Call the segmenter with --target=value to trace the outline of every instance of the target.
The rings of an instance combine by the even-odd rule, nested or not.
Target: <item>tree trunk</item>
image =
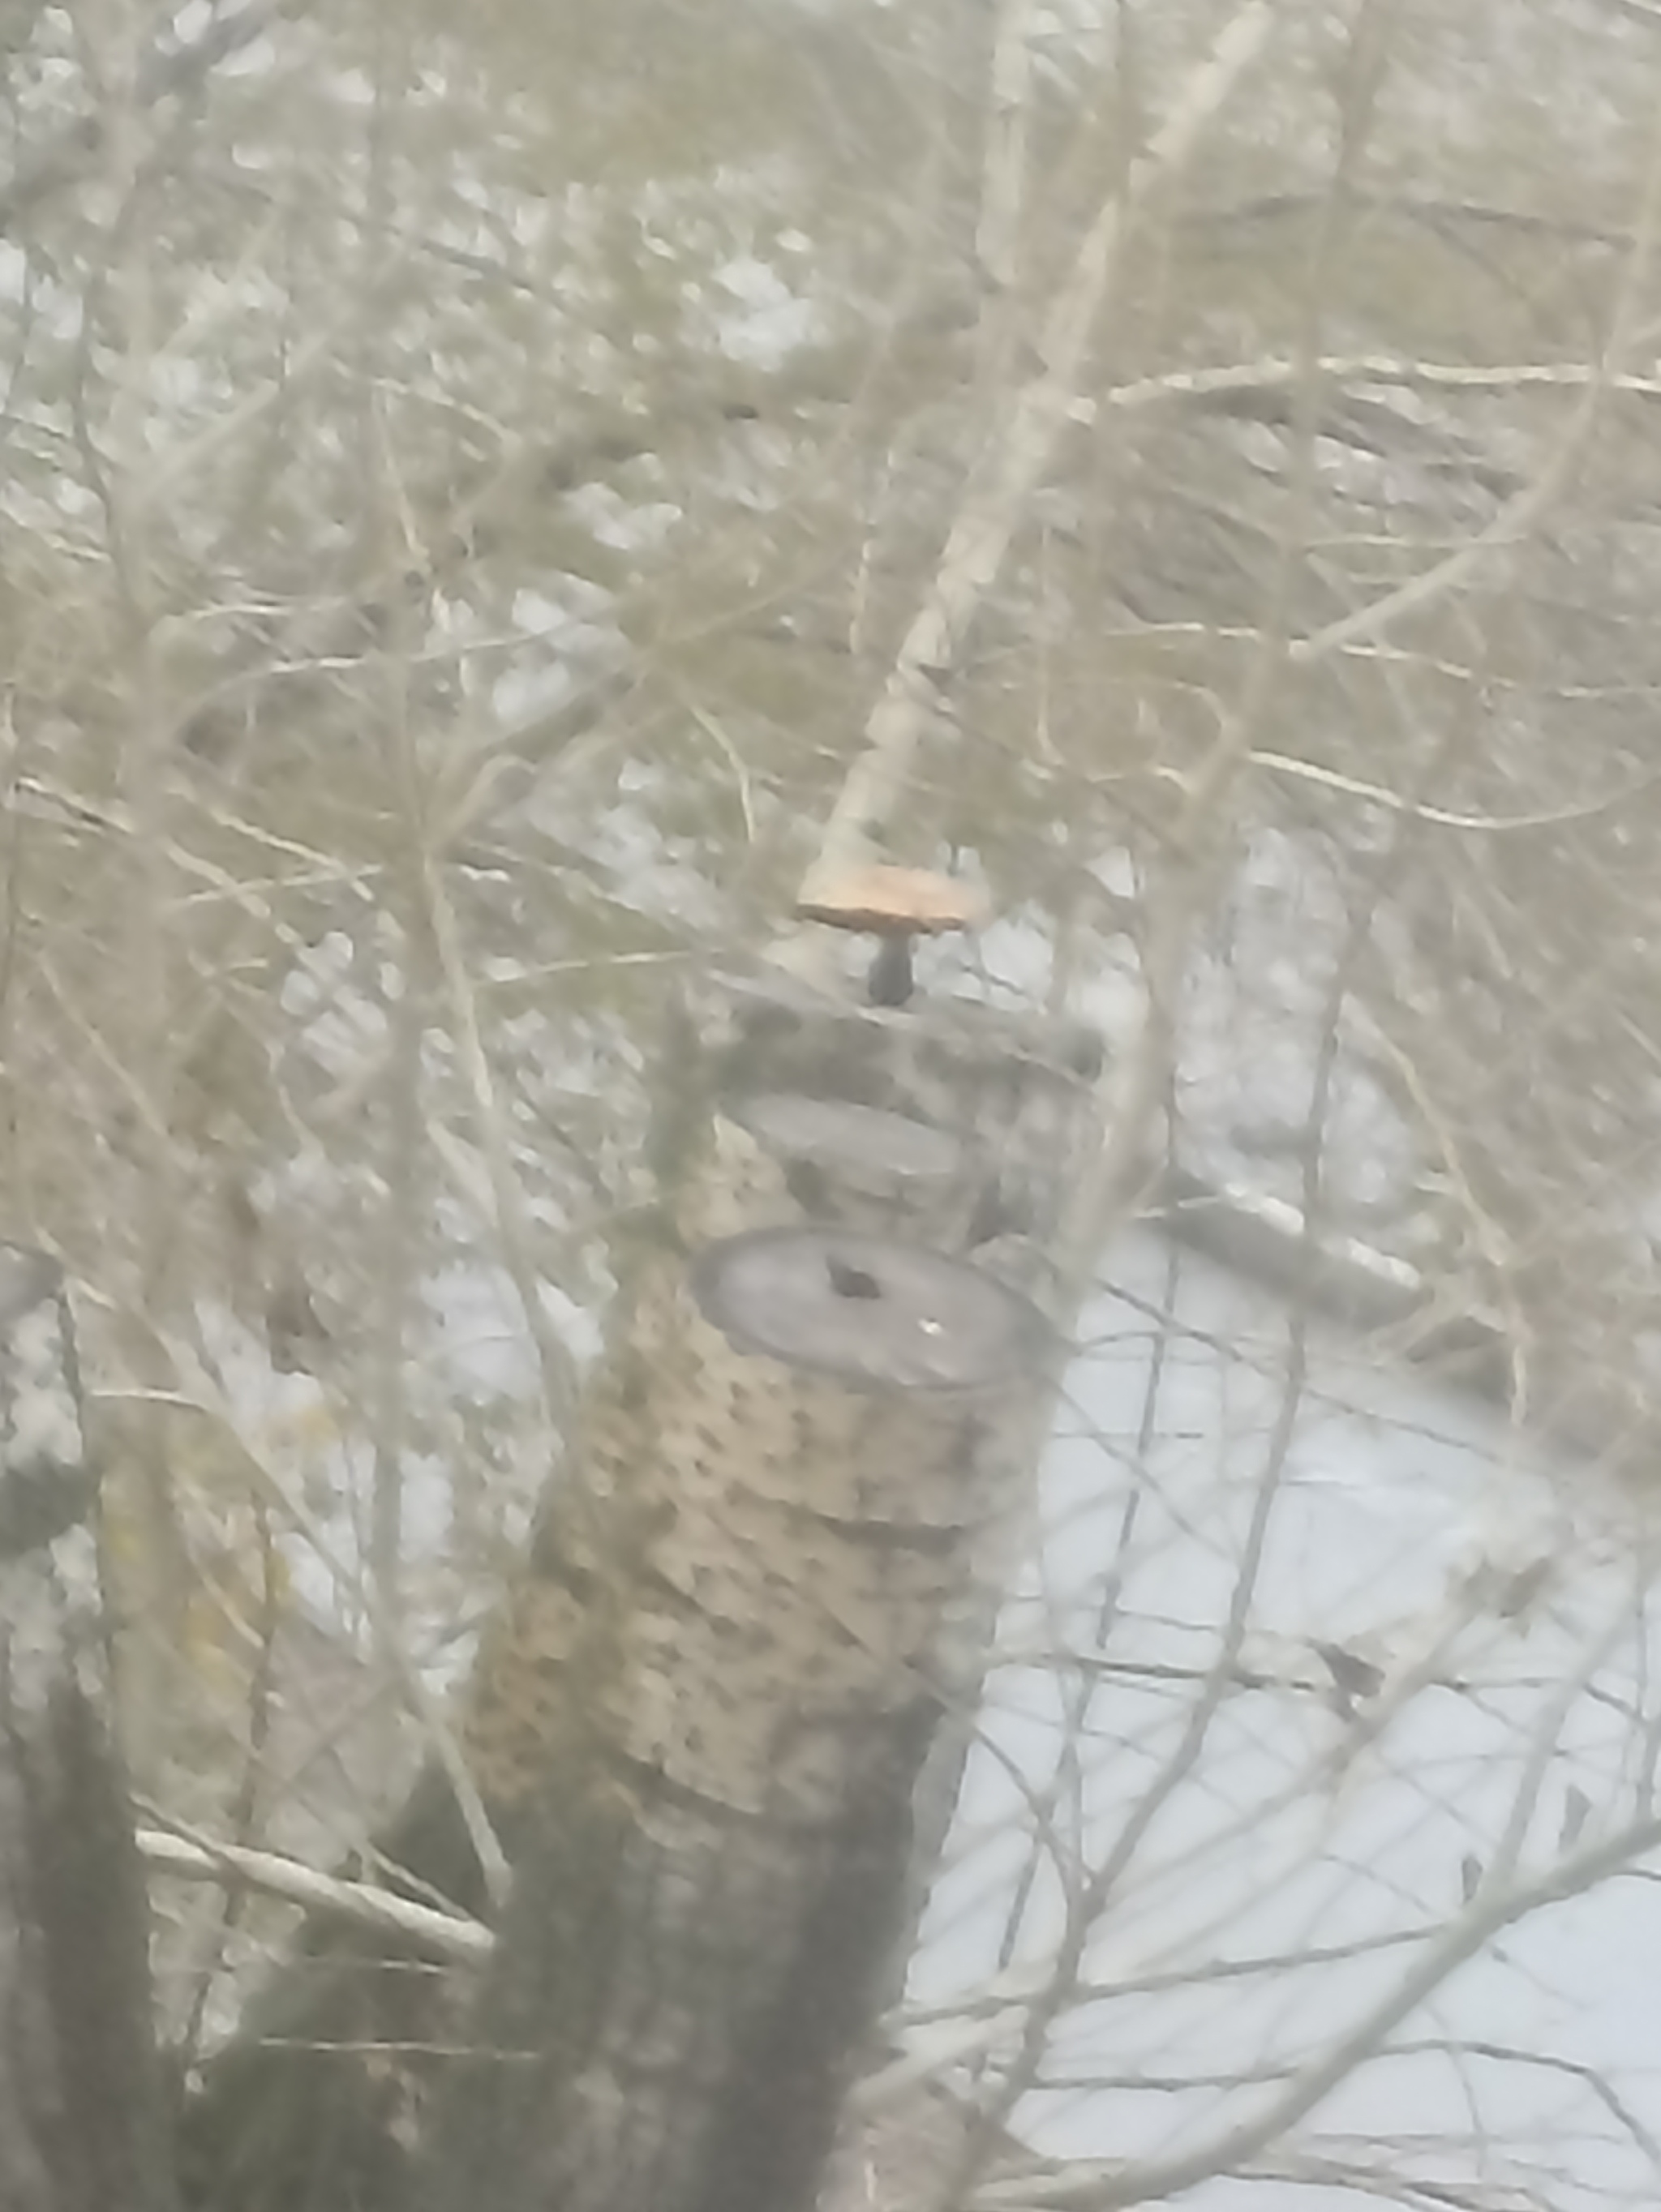
[[[301,1969],[282,1974],[211,2074],[195,2118],[196,2194],[216,2212],[417,2205],[426,2212],[790,2212],[815,2200],[846,2084],[907,1913],[911,1793],[940,1716],[976,1671],[952,1645],[976,1605],[983,1537],[1020,1489],[1036,1399],[1053,1376],[1044,1256],[1091,1135],[1092,1037],[967,1007],[856,1010],[771,976],[731,979],[701,1011],[660,1120],[659,1199],[520,1586],[482,1651],[465,1710],[467,1759],[516,1873],[496,1954],[469,2009],[362,1936],[313,1927]],[[479,1887],[448,1791],[429,1773],[386,1841],[399,1863],[476,1908]]]
[[[155,2048],[148,1959],[149,1908],[131,1813],[106,1724],[112,1711],[94,1540],[81,1522],[91,1499],[68,1313],[53,1267],[39,1255],[0,1245],[0,2206],[11,2212],[163,2212],[173,2204],[167,2114]]]

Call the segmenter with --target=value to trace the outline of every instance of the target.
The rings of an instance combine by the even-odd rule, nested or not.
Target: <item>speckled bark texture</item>
[[[148,1903],[111,1726],[113,1701],[94,1544],[82,1522],[94,1496],[96,1470],[84,1434],[74,1326],[61,1270],[46,1254],[0,1242],[0,2207],[6,2212],[164,2212],[174,2199],[151,2015]]]
[[[134,1843],[131,1814],[112,1749],[89,1537],[76,1528],[47,1551],[0,1565],[0,2204],[9,2212],[164,2212],[173,2203],[164,2100],[154,2045],[148,1963],[149,1903]]]
[[[315,2171],[294,2207],[399,2202],[442,2212],[806,2212],[818,2197],[855,2054],[876,2009],[907,1911],[913,1789],[939,1719],[962,1683],[983,1536],[1020,1485],[1035,1398],[1050,1380],[1044,1256],[1090,1132],[1090,1040],[963,1007],[856,1011],[777,981],[743,977],[711,994],[663,1115],[660,1209],[643,1236],[567,1462],[541,1516],[525,1574],[483,1648],[464,1713],[466,1755],[516,1868],[496,1963],[446,2043],[467,2052],[396,2099],[379,2073],[379,2119],[334,2129],[358,2179]],[[453,1816],[429,1777],[395,1847],[431,1880],[461,1871]],[[725,1240],[779,1231],[790,1256],[773,1310],[756,1310],[752,1244],[727,1284]],[[256,2178],[257,2102],[243,2101],[237,2186],[204,2196],[225,2212],[279,2202]],[[411,2016],[387,1977],[379,2028],[410,2039]]]

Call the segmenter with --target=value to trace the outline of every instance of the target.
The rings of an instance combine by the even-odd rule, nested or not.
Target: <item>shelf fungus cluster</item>
[[[519,1863],[514,1897],[473,2035],[520,2043],[536,1988],[589,1989],[595,1945],[605,1946],[604,1991],[540,2067],[504,2069],[483,2105],[446,2106],[443,2160],[459,2185],[485,2155],[520,2160],[573,2212],[787,2211],[807,2204],[840,2100],[848,2051],[870,2021],[906,1906],[913,1792],[941,1715],[962,1704],[984,1531],[1019,1496],[1034,1400],[1053,1368],[1043,1263],[1089,1139],[1094,1044],[1077,1032],[922,994],[904,1017],[752,970],[712,983],[658,1135],[665,1173],[656,1231],[643,1234],[611,1340],[589,1385],[568,1466],[539,1522],[525,1583],[481,1652],[465,1735],[469,1765]],[[873,928],[888,879],[854,910]]]

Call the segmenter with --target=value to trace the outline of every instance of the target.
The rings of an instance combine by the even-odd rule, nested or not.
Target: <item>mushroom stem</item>
[[[868,1001],[874,1006],[896,1008],[904,1006],[912,996],[915,982],[910,933],[885,937],[880,943],[868,974],[867,990]]]

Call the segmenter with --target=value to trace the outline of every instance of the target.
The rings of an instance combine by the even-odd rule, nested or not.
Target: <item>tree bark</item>
[[[9,2212],[163,2212],[173,2204],[168,2117],[155,2047],[148,1958],[149,1905],[129,1802],[112,1743],[110,1691],[94,1540],[81,1522],[92,1499],[69,1318],[55,1268],[38,1255],[0,1245],[0,2205]]]
[[[496,1954],[469,2009],[356,1936],[308,1930],[306,1968],[280,1977],[210,2077],[195,2120],[197,2196],[217,2212],[405,2205],[442,2212],[792,2212],[817,2197],[844,2091],[908,1911],[911,1793],[940,1717],[976,1674],[976,1656],[952,1647],[973,1620],[987,1534],[1022,1489],[1035,1396],[1053,1381],[1045,1256],[1091,1133],[1095,1040],[1079,1031],[961,1006],[855,1009],[771,975],[729,978],[696,1012],[659,1131],[660,1197],[520,1585],[482,1651],[465,1708],[467,1759],[515,1871]],[[479,1888],[448,1792],[429,1773],[386,1841],[400,1863],[477,1909]]]

